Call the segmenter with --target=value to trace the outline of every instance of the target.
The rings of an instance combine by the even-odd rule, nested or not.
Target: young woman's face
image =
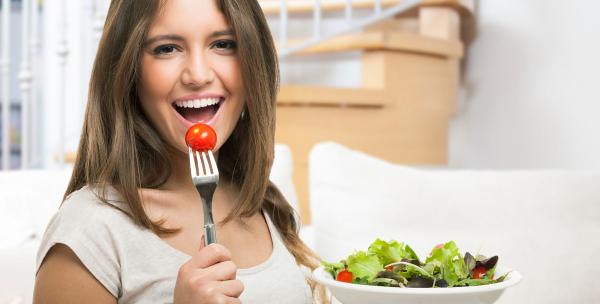
[[[223,15],[218,9],[214,0],[168,0],[151,25],[145,44],[141,64],[141,73],[139,94],[143,110],[163,139],[184,153],[188,151],[185,141],[185,134],[188,128],[195,123],[200,122],[210,125],[216,130],[218,140],[215,149],[219,149],[231,134],[244,107],[243,86],[236,46],[235,38]]]

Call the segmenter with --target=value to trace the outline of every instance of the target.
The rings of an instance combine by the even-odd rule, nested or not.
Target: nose
[[[181,76],[181,80],[184,86],[188,86],[201,87],[209,84],[214,81],[215,77],[215,72],[212,67],[210,62],[204,54],[194,54],[193,56],[189,56],[185,63],[185,65]]]

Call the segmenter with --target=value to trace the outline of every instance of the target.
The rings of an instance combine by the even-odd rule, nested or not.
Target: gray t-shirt
[[[49,223],[38,251],[36,270],[40,267],[42,261],[51,247],[58,243],[68,246],[97,280],[121,303],[172,303],[178,268],[192,257],[169,245],[150,230],[135,224],[131,218],[123,212],[101,202],[89,187],[84,187],[70,195]],[[273,245],[273,250],[269,258],[262,263],[251,268],[238,270],[237,278],[243,282],[245,289],[241,297],[243,303],[277,304],[288,303],[313,303],[311,292],[303,272],[285,246],[277,230],[266,213],[264,213],[270,232]],[[112,190],[108,194],[109,203],[118,208],[128,210],[126,205],[120,201],[116,191]]]

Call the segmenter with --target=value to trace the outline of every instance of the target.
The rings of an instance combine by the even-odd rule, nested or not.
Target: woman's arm
[[[33,299],[33,304],[68,304],[72,303],[107,304],[117,304],[116,298],[99,282],[95,278],[85,267],[71,249],[66,246],[61,244],[57,244],[50,249],[37,274]]]

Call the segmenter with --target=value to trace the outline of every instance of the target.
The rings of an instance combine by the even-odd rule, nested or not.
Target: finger
[[[234,279],[229,281],[220,281],[218,282],[214,281],[202,286],[198,286],[199,288],[197,290],[199,296],[204,299],[211,303],[240,303],[238,299],[242,292],[244,288],[242,282]]]
[[[191,276],[194,280],[197,280],[199,284],[205,284],[218,281],[222,281],[235,280],[237,271],[237,266],[231,261],[224,261],[226,262],[221,262],[203,269],[196,269],[192,271]]]
[[[209,283],[206,287],[205,292],[207,292],[207,298],[213,295],[221,299],[226,299],[225,303],[238,303],[238,299],[244,290],[244,285],[241,281],[237,280],[228,280],[230,281],[214,282]],[[236,301],[231,301],[235,299]]]
[[[227,297],[226,299],[226,303],[229,304],[241,304],[241,300],[237,298],[231,297]]]
[[[193,268],[206,268],[215,264],[225,261],[231,260],[231,254],[229,250],[220,244],[215,243],[207,246],[198,251],[192,258],[189,262]]]
[[[229,297],[237,298],[241,295],[244,290],[244,286],[242,282],[239,280],[227,280],[229,281],[224,281],[220,282],[219,287],[218,286],[220,292],[225,295]]]

